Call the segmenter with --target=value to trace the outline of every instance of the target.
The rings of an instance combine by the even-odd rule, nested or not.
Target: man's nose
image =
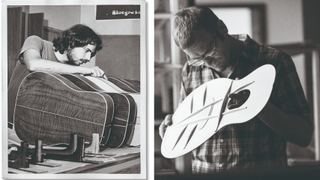
[[[91,53],[89,52],[85,54],[85,59],[89,61],[91,58]]]

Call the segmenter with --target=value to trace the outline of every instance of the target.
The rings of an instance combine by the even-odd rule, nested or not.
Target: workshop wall
[[[95,20],[96,5],[69,5],[59,6],[47,5],[45,6],[30,6],[29,13],[33,13],[44,12],[44,19],[48,21],[48,26],[57,29],[64,30],[72,26],[72,25],[80,23],[89,26],[103,38],[104,46],[90,62],[84,65],[91,67],[97,65],[105,71],[107,76],[110,76],[122,78],[140,80],[140,19],[112,20]]]

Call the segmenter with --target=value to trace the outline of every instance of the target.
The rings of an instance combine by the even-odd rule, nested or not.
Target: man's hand
[[[171,115],[167,115],[161,124],[159,128],[159,134],[162,139],[163,139],[165,132],[168,126],[170,126],[172,123],[172,113]]]
[[[102,77],[104,75],[104,71],[97,66],[93,67],[90,67],[90,73],[91,71],[90,75],[96,77]]]
[[[242,105],[246,102],[250,95],[250,91],[248,90],[244,90],[237,93],[231,94],[229,94],[229,96],[230,100],[228,104],[228,108],[229,110],[240,107]]]

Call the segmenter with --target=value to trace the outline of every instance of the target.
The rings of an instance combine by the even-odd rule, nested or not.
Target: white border
[[[141,170],[140,174],[45,174],[8,174],[8,163],[7,151],[3,151],[1,156],[2,166],[2,178],[7,179],[154,179],[154,161],[153,157],[154,153],[154,146],[153,139],[154,141],[153,104],[153,26],[153,13],[154,9],[152,0],[149,0],[148,5],[148,14],[147,11],[147,3],[143,0],[119,0],[115,1],[109,0],[67,0],[33,0],[29,2],[21,0],[3,0],[1,3],[1,19],[2,29],[1,35],[2,41],[1,56],[3,60],[1,64],[2,76],[2,109],[1,113],[2,119],[2,141],[3,149],[7,149],[7,67],[7,46],[7,6],[10,5],[95,5],[99,4],[104,5],[123,4],[140,5],[140,55],[141,59],[140,62],[141,102],[141,149],[140,157],[141,161]],[[152,24],[151,28],[147,28],[147,15],[152,13],[148,20]],[[149,40],[147,43],[147,34],[152,33],[149,36]],[[151,53],[147,53],[147,48],[151,49]],[[149,61],[147,62],[146,54],[148,54]]]

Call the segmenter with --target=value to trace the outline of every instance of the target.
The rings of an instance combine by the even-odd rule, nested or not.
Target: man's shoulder
[[[35,35],[31,35],[25,39],[24,43],[20,51],[19,58],[20,59],[24,52],[30,49],[36,50],[40,53],[41,53],[47,49],[52,49],[53,43],[49,41],[45,40],[40,37]]]
[[[243,56],[258,64],[272,64],[276,66],[280,64],[284,61],[292,61],[291,57],[286,53],[280,49],[275,48],[271,45],[262,44],[255,41],[247,37],[246,41],[246,45],[244,49],[243,50]]]
[[[36,35],[32,35],[28,37],[27,37],[25,41],[38,42],[44,43],[48,43],[50,44],[53,43],[47,40],[43,39],[40,37]]]
[[[240,66],[248,66],[248,62],[253,67],[259,67],[266,64],[270,64],[274,66],[276,69],[281,66],[285,65],[289,65],[293,63],[291,56],[286,53],[280,49],[276,48],[271,45],[261,44],[256,42],[251,39],[246,42],[246,49],[243,49],[243,54],[244,61],[240,61],[244,63]]]
[[[24,42],[24,45],[27,46],[35,46],[39,47],[37,46],[41,47],[43,44],[44,40],[38,36],[34,35],[30,35],[32,36],[27,37]]]
[[[32,35],[26,38],[26,42],[27,40],[30,41],[43,41],[43,39],[36,35]]]
[[[32,36],[27,37],[24,43],[24,47],[27,48],[33,47],[39,49],[41,49],[47,47],[51,47],[53,43],[44,39],[41,38],[41,37],[34,35],[30,35]]]
[[[289,55],[283,51],[279,49],[275,48],[271,46],[262,46],[261,50],[260,51],[260,59],[262,60],[274,62],[278,62],[279,63],[283,61],[290,61],[292,60],[290,55]]]

